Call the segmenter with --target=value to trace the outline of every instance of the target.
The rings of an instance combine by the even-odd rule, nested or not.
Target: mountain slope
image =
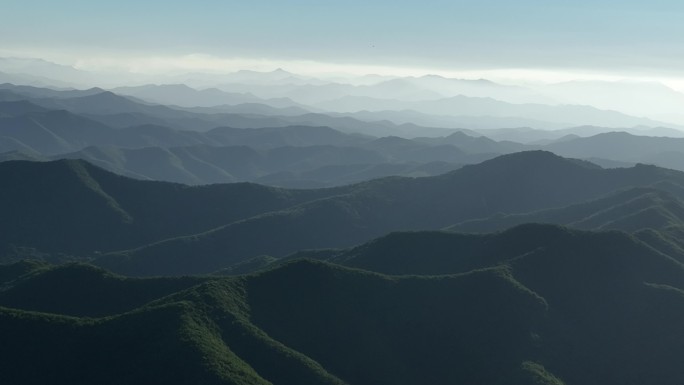
[[[588,157],[601,157],[609,159],[625,161],[643,161],[662,153],[673,152],[684,152],[684,138],[638,136],[622,132],[610,132],[584,138],[578,138],[544,146],[548,150],[563,156],[587,158]]]
[[[656,188],[633,188],[593,201],[556,209],[544,210],[531,213],[512,215],[500,215],[487,218],[463,222],[446,228],[451,231],[466,232],[488,232],[502,230],[506,228],[525,223],[554,223],[582,229],[614,229],[630,232],[646,228],[651,228],[655,230],[662,230],[669,226],[684,224],[684,206],[675,195]]]
[[[348,247],[384,234],[391,231],[437,229],[466,220],[487,217],[497,213],[522,213],[546,208],[559,207],[596,198],[618,189],[633,186],[647,186],[665,180],[683,182],[684,174],[645,165],[627,169],[602,169],[590,163],[561,158],[546,152],[527,152],[504,156],[472,166],[467,166],[442,176],[422,178],[387,178],[354,185],[345,193],[306,203],[284,210],[269,213],[222,226],[205,233],[160,242],[135,249],[101,256],[95,263],[119,273],[137,275],[204,273],[227,267],[244,259],[264,254],[279,257],[304,249],[315,248]]]
[[[677,357],[683,352],[681,326],[684,317],[684,266],[627,234],[616,232],[585,232],[547,225],[526,225],[497,234],[473,235],[434,232],[396,233],[338,254],[331,260],[344,264],[409,276],[388,276],[322,262],[294,261],[259,274],[241,277],[209,279],[124,314],[95,320],[28,312],[18,302],[15,309],[0,308],[0,326],[14,330],[0,347],[4,359],[0,364],[0,379],[29,384],[48,380],[73,383],[144,383],[161,378],[176,383],[257,384],[282,384],[303,383],[372,385],[380,383],[407,384],[425,383],[540,384],[638,385],[647,379],[666,385],[680,384],[683,377]],[[36,292],[51,289],[29,279],[24,284],[35,285]],[[140,281],[121,278],[122,287]],[[66,266],[61,272],[77,271],[83,267]],[[85,282],[86,276],[74,274],[74,282]],[[88,299],[71,297],[76,302]]]
[[[388,381],[399,384],[412,384],[422,378],[440,382],[447,378],[462,380],[474,378],[491,383],[503,383],[505,378],[520,371],[520,352],[524,352],[530,340],[527,330],[535,318],[543,314],[544,306],[534,295],[495,270],[441,279],[397,279],[321,264],[299,262],[259,276],[208,282],[170,296],[137,310],[114,317],[98,319],[74,318],[0,308],[0,324],[16,331],[0,348],[3,353],[12,352],[1,364],[0,379],[32,385],[47,380],[75,383],[143,383],[161,378],[175,383],[258,384],[266,383],[369,384]],[[481,318],[500,320],[494,333],[471,333]],[[497,371],[487,371],[488,362],[501,363]],[[86,367],[74,374],[75,362]],[[473,290],[490,293],[477,298]],[[451,303],[450,311],[444,312],[444,303]],[[470,309],[469,315],[464,317],[460,309]],[[507,344],[518,348],[500,349]],[[462,365],[453,365],[453,360],[462,361]],[[107,348],[92,350],[96,345]],[[432,353],[424,354],[429,345]]]
[[[684,317],[684,303],[682,299],[683,265],[632,237],[617,232],[597,233],[574,231],[552,226],[526,225],[497,234],[483,235],[467,235],[439,233],[394,234],[342,254],[334,259],[349,265],[398,274],[412,274],[455,273],[485,266],[504,266],[515,280],[541,297],[549,308],[538,331],[536,360],[568,384],[639,384],[645,378],[662,383],[675,383],[681,375],[672,352],[682,352],[678,341],[682,336],[679,324]],[[647,358],[642,353],[646,350],[655,353]]]
[[[32,152],[45,156],[76,151],[89,146],[116,146],[126,148],[139,148],[153,146],[165,147],[204,144],[220,145],[210,138],[195,132],[179,131],[167,127],[155,125],[145,125],[116,129],[92,119],[63,110],[48,110],[28,102],[0,102],[0,110],[8,110],[7,115],[0,111],[0,137],[4,138],[0,144],[0,151],[6,152],[18,150]]]
[[[140,279],[127,279],[87,265],[75,264],[67,264],[59,266],[41,266],[30,271],[23,271],[5,282],[0,293],[0,306],[19,308],[27,310],[82,317],[99,317],[115,315],[133,310],[155,300],[196,285],[207,280],[197,277]],[[4,265],[8,268],[15,266],[17,270],[26,263],[18,263],[11,265]]]
[[[0,162],[0,179],[5,187],[0,190],[0,209],[4,219],[0,225],[0,244],[34,248],[51,253],[72,253],[89,255],[94,252],[131,247],[174,236],[205,231],[214,227],[265,212],[285,208],[308,200],[336,193],[332,190],[290,191],[249,184],[218,185],[197,187],[158,182],[144,182],[118,176],[82,161],[63,160],[41,163],[20,161]]]

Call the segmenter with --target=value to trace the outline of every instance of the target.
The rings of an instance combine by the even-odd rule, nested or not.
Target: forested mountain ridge
[[[7,220],[4,230],[3,245],[7,257],[33,249],[38,253],[64,254],[91,258],[98,252],[110,253],[98,258],[96,263],[119,272],[136,275],[206,273],[228,267],[245,259],[264,254],[280,257],[306,248],[348,247],[392,231],[405,230],[438,229],[455,223],[487,217],[500,212],[514,214],[575,204],[632,186],[684,185],[684,175],[680,172],[641,165],[626,169],[603,169],[590,163],[561,158],[546,152],[524,152],[504,156],[438,176],[421,178],[386,178],[333,189],[305,190],[284,190],[249,184],[234,184],[193,187],[167,183],[138,181],[115,175],[84,162],[72,160],[38,163],[15,161],[0,164],[0,174],[9,187],[1,191]],[[263,242],[265,233],[270,241]]]
[[[397,233],[337,254],[330,262],[409,276],[388,276],[322,262],[296,260],[255,275],[230,278],[136,279],[119,277],[84,266],[11,265],[0,269],[3,283],[0,293],[0,306],[12,305],[14,309],[0,308],[0,324],[15,330],[0,348],[4,357],[0,379],[30,384],[50,379],[82,384],[98,380],[140,383],[166,376],[175,383],[238,383],[251,384],[307,382],[329,384],[373,384],[385,381],[400,384],[453,381],[475,381],[490,384],[506,384],[513,379],[519,384],[638,384],[645,375],[663,384],[676,384],[682,379],[675,359],[682,339],[676,331],[684,317],[684,306],[680,292],[684,284],[684,265],[621,232],[586,232],[546,225],[525,225],[499,234],[465,235],[442,232]],[[86,284],[101,298],[109,298],[99,305],[101,314],[124,313],[102,318],[81,318],[81,314],[93,314],[92,295],[75,289]],[[119,371],[112,371],[108,358],[116,358]],[[87,363],[87,370],[75,370],[75,362]],[[156,346],[164,346],[164,354],[150,354]],[[135,370],[142,361],[147,370]],[[38,313],[49,311],[70,316]],[[90,349],[95,344],[107,350]],[[65,277],[72,283],[64,288]],[[627,337],[633,344],[621,343]]]

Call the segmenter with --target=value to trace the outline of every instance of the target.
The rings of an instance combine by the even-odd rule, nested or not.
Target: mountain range
[[[684,150],[679,139],[647,137],[642,134],[678,135],[676,130],[661,128],[628,130],[641,136],[622,133],[603,133],[611,128],[586,126],[565,129],[553,134],[530,129],[486,130],[452,130],[440,136],[407,138],[391,137],[375,138],[366,132],[418,132],[430,129],[408,124],[399,126],[384,122],[364,122],[348,117],[335,117],[310,113],[288,116],[244,115],[170,108],[162,105],[150,105],[97,89],[64,91],[24,86],[4,85],[1,93],[6,101],[0,103],[0,132],[4,139],[0,144],[0,159],[47,160],[65,158],[84,159],[112,171],[137,178],[197,184],[249,181],[288,187],[320,187],[341,185],[389,175],[430,176],[507,153],[535,149],[549,150],[564,156],[588,159],[610,167],[622,167],[641,162],[682,170],[684,166]],[[496,138],[518,138],[526,144],[506,140],[494,141],[483,134]],[[196,132],[198,121],[204,132]],[[217,126],[229,122],[232,126]]]
[[[684,132],[674,123],[684,95],[659,83],[574,81],[554,84],[527,84],[439,76],[301,75],[284,70],[148,75],[90,72],[41,60],[0,58],[0,118],[0,329],[6,331],[0,344],[0,384],[312,384],[359,385],[392,384],[581,385],[682,384],[681,362],[684,342]]]
[[[435,177],[411,178],[392,177],[331,189],[307,190],[282,190],[247,184],[213,185],[193,188],[169,183],[138,181],[117,176],[82,161],[70,160],[40,163],[16,161],[0,163],[0,173],[10,186],[2,192],[7,221],[3,245],[9,258],[23,252],[45,253],[53,257],[63,254],[94,259],[94,263],[115,271],[133,275],[209,273],[263,254],[282,257],[302,249],[348,247],[392,231],[438,229],[460,222],[488,217],[500,212],[514,214],[581,203],[632,186],[671,186],[674,191],[684,185],[684,173],[643,165],[630,168],[604,169],[590,163],[561,158],[547,152],[522,152],[501,157]],[[53,196],[68,200],[55,207]],[[71,213],[77,207],[87,205],[93,207]],[[242,200],[247,190],[251,192],[247,200]],[[235,201],[224,197],[231,195],[241,200]],[[267,243],[259,234],[269,234]]]
[[[243,267],[262,272],[234,277],[125,278],[88,265],[24,261],[0,266],[0,325],[13,332],[3,342],[0,378],[9,383],[147,383],[161,379],[175,383],[255,384],[280,383],[360,384],[462,381],[492,384],[637,384],[645,377],[666,385],[681,381],[676,357],[682,342],[678,333],[684,314],[681,291],[684,286],[684,251],[673,238],[682,220],[683,173],[651,166],[609,169],[543,152],[525,152],[508,155],[433,178],[389,178],[336,189],[312,190],[281,190],[246,184],[195,187],[122,178],[79,160],[0,163],[0,175],[10,189],[2,189],[6,228],[2,228],[4,258],[28,257],[58,262],[71,258],[110,267],[131,275],[185,274],[235,265],[230,255],[264,244],[264,239],[285,251],[341,244],[310,244],[328,233],[352,240],[351,247],[295,253],[285,258],[243,259]],[[512,213],[500,233],[460,234],[469,221],[445,231],[425,231],[465,217],[480,218],[495,211]],[[87,252],[88,248],[143,241],[144,232],[154,244],[125,255]],[[213,227],[212,223],[233,223],[198,236],[182,237],[193,263],[184,264],[184,247],[154,240]],[[377,226],[379,239],[363,228],[357,241],[346,223]],[[542,221],[594,230],[581,231],[555,225],[521,224]],[[214,258],[210,243],[228,239]],[[232,239],[226,229],[247,227]],[[157,249],[157,257],[141,252]],[[487,205],[474,206],[478,197]]]
[[[676,384],[681,379],[676,358],[681,348],[679,329],[684,313],[680,287],[684,284],[683,265],[622,232],[590,233],[547,225],[527,225],[501,233],[482,236],[424,232],[394,234],[336,256],[331,262],[294,261],[258,274],[233,278],[125,278],[82,265],[51,266],[23,263],[3,266],[0,305],[1,326],[14,331],[1,346],[3,379],[29,384],[47,381],[144,383],[162,378],[174,383],[257,384],[268,383],[373,384],[386,381],[398,384],[451,381],[502,384],[515,380],[517,384],[637,384],[644,377],[662,384]],[[103,300],[92,303],[93,295],[83,295],[83,285]],[[410,275],[389,276],[357,269]]]

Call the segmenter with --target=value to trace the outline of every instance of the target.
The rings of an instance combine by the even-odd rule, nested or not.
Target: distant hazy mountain
[[[574,127],[568,127],[560,129],[548,130],[537,129],[528,127],[485,129],[477,129],[467,133],[472,136],[473,132],[498,141],[512,141],[521,143],[542,145],[549,144],[556,141],[564,141],[568,139],[580,137],[588,137],[600,134],[615,132],[625,132],[639,136],[669,137],[678,138],[684,137],[684,131],[672,128],[662,127],[619,127],[619,128],[595,126],[578,126]]]
[[[375,73],[377,74],[368,74],[360,76],[351,74],[341,74],[329,76],[325,78],[331,82],[346,84],[359,85],[371,85],[380,83],[384,81],[400,78],[399,76],[391,75],[382,75]]]
[[[643,136],[637,136],[622,132],[612,132],[584,138],[577,138],[549,144],[543,148],[563,156],[584,158],[595,157],[601,157],[618,161],[651,163],[671,168],[684,169],[684,138],[651,137]]]
[[[235,104],[255,102],[261,100],[253,95],[236,93],[230,93],[215,89],[197,90],[186,85],[182,84],[169,84],[165,85],[149,85],[130,87],[120,87],[110,90],[116,94],[132,96],[151,102],[161,104],[168,104],[189,107],[203,106],[208,107],[223,104]]]
[[[50,109],[66,109],[73,112],[90,115],[105,123],[115,125],[160,124],[186,129],[204,130],[221,125],[230,125],[236,127],[257,127],[290,125],[295,124],[324,125],[350,132],[360,132],[378,136],[397,135],[412,137],[426,135],[442,135],[449,130],[443,127],[461,128],[469,125],[477,129],[496,127],[509,124],[513,126],[527,125],[557,128],[570,125],[589,123],[606,127],[658,126],[657,122],[643,119],[636,119],[613,112],[596,110],[588,107],[571,106],[514,105],[486,99],[459,97],[434,101],[435,105],[420,113],[382,111],[357,115],[362,119],[371,121],[364,122],[348,117],[333,117],[322,114],[297,114],[306,110],[291,109],[301,107],[281,99],[260,102],[277,104],[276,109],[249,104],[241,106],[217,108],[206,110],[193,109],[184,111],[163,106],[146,104],[97,89],[61,91],[31,87],[4,85],[3,100],[19,100],[23,98]],[[419,110],[424,106],[430,106],[432,102],[402,102],[398,105],[392,101],[382,101],[383,107],[399,109],[408,108]],[[454,116],[448,119],[428,116],[431,114],[445,114],[434,108],[448,108],[451,115],[470,114],[466,116]],[[401,124],[413,120],[424,124],[435,123],[435,127]],[[674,135],[677,131],[661,129],[659,134]],[[372,103],[358,107],[364,109],[373,109]],[[569,124],[563,120],[572,120]]]
[[[74,113],[88,115],[102,115],[107,116],[119,114],[138,114],[147,115],[163,119],[180,119],[193,116],[192,114],[160,105],[153,105],[144,103],[97,88],[85,90],[57,90],[25,86],[17,86],[3,83],[0,87],[0,96],[6,101],[26,100],[52,110],[67,110]]]
[[[601,109],[620,111],[627,114],[638,116],[646,116],[654,119],[679,113],[684,107],[684,95],[662,84],[654,82],[634,82],[618,81],[614,82],[600,81],[572,81],[547,85],[539,88],[539,91],[568,104],[578,104],[591,105]],[[682,124],[678,120],[671,123]]]
[[[457,116],[485,116],[490,117],[531,119],[570,126],[589,125],[612,127],[655,126],[663,126],[667,124],[648,119],[635,117],[614,111],[602,110],[589,106],[575,105],[512,104],[499,101],[489,98],[479,98],[460,96],[441,99],[417,101],[412,102],[395,99],[381,99],[368,97],[344,96],[344,97],[326,102],[314,104],[314,106],[337,112],[354,112],[368,110],[372,111],[399,110],[412,110],[427,114]]]
[[[428,75],[420,77],[407,77],[386,79],[378,78],[370,84],[364,81],[358,82],[347,80],[335,83],[287,82],[283,81],[248,83],[237,81],[232,84],[226,83],[220,87],[226,91],[252,93],[264,98],[288,96],[302,103],[308,104],[317,103],[346,96],[365,97],[384,99],[390,98],[408,101],[430,100],[461,95],[477,97],[490,97],[498,100],[516,103],[535,103],[556,104],[555,100],[545,96],[538,92],[524,87],[503,85],[483,79],[473,80],[447,78],[434,75]]]
[[[31,141],[16,135],[15,142],[5,142],[7,152],[0,153],[0,161],[21,160],[83,159],[108,170],[134,178],[198,184],[250,181],[280,186],[303,187],[319,187],[339,185],[390,175],[429,176],[452,170],[463,164],[479,162],[514,149],[509,145],[482,138],[473,138],[461,133],[441,141],[424,138],[414,141],[396,137],[376,138],[342,133],[326,127],[298,126],[252,129],[217,128],[205,133],[178,131],[158,126],[139,126],[114,130],[107,127],[87,128],[75,121],[82,131],[74,131],[96,136],[89,141],[96,144],[84,147],[88,140],[87,134],[77,141],[71,133],[64,135],[57,126],[53,131],[53,136],[47,136],[40,130]],[[57,147],[53,143],[56,134],[62,134],[62,147]],[[65,153],[69,147],[77,151]],[[460,146],[467,147],[468,151],[461,150]]]
[[[67,82],[63,82],[58,80],[32,75],[20,73],[12,73],[4,72],[0,71],[0,83],[6,83],[27,85],[39,87],[62,87],[66,88],[72,86],[72,84]]]
[[[374,142],[375,137],[357,134],[346,134],[328,127],[296,126],[245,128],[218,127],[206,132],[182,131],[154,124],[147,124],[113,128],[96,120],[108,115],[92,115],[88,118],[63,110],[50,110],[27,101],[0,102],[0,133],[6,138],[0,145],[0,152],[21,151],[35,158],[73,152],[92,146],[132,149],[155,146],[160,148],[155,150],[164,152],[163,148],[201,145],[220,146],[248,146],[258,149],[281,147],[332,146],[325,150],[334,160],[336,152],[345,151],[340,147],[355,147],[361,151],[372,151],[376,157],[373,162],[366,157],[359,158],[357,164],[428,162],[466,163],[487,158],[465,156],[466,152],[470,154],[478,153],[477,149],[465,152],[459,149],[458,145],[469,146],[469,137],[461,133],[461,140],[440,141],[415,141],[393,137]],[[45,105],[61,105],[78,110],[95,110],[101,113],[103,108],[137,109],[162,116],[205,116],[201,114],[173,110],[160,106],[146,106],[109,93],[76,98],[56,99],[37,99]],[[226,175],[222,179],[167,175],[163,180],[180,181],[188,183],[225,182],[239,180]],[[307,115],[307,123],[313,124],[312,118],[325,122],[340,122],[352,124],[359,122],[348,118],[330,118],[323,115]],[[495,153],[509,152],[514,148],[509,145],[497,146],[493,141],[486,152],[490,158]],[[127,175],[140,175],[135,171],[110,166],[105,168],[119,172],[125,170]],[[304,172],[314,169],[280,170],[267,167],[262,170]],[[250,174],[250,179],[265,176],[270,172]],[[236,116],[223,113],[214,124],[222,123],[222,118]],[[245,122],[271,122],[266,117],[255,121],[246,118]],[[410,149],[389,144],[390,142],[405,143]],[[272,119],[281,124],[287,124],[283,117]],[[133,113],[124,116],[150,116],[143,113]],[[332,166],[328,161],[318,167]],[[135,123],[137,119],[131,119],[124,122]],[[6,159],[16,159],[17,155],[11,155]],[[104,99],[113,103],[100,103]],[[345,161],[337,165],[349,164]],[[91,157],[85,159],[96,160]]]
[[[383,98],[391,97],[403,100],[415,101],[422,100],[427,100],[444,97],[444,94],[422,86],[418,84],[410,79],[402,78],[397,79],[393,79],[367,86],[358,86],[351,90],[347,95],[352,96],[359,96]]]
[[[57,83],[82,83],[90,79],[92,74],[84,71],[78,70],[72,67],[58,64],[44,60],[35,58],[19,58],[5,57],[0,59],[0,71],[8,73],[13,73],[42,78],[48,80],[45,84],[54,86],[59,85],[52,83],[52,78]]]
[[[333,116],[344,116],[366,121],[388,121],[400,125],[414,125],[426,127],[442,128],[444,132],[456,129],[471,134],[476,130],[482,130],[499,129],[502,127],[544,127],[543,131],[562,129],[568,127],[561,123],[514,117],[470,116],[458,116],[432,115],[410,110],[393,111],[389,110],[377,111],[364,111],[339,113],[341,112],[326,112],[326,114]]]
[[[388,121],[364,121],[348,117],[336,117],[321,113],[309,113],[304,115],[290,116],[263,116],[248,114],[213,114],[206,117],[193,117],[193,121],[200,120],[207,123],[200,123],[204,126],[213,121],[213,127],[222,126],[241,128],[283,127],[295,125],[320,127],[325,126],[349,134],[359,134],[379,137],[386,136],[399,136],[409,138],[421,136],[441,136],[454,132],[454,130],[444,128],[420,126],[412,124],[404,124],[398,125]]]
[[[200,144],[208,144],[221,145],[208,136],[195,132],[174,130],[163,126],[145,125],[116,129],[94,120],[63,110],[48,110],[28,102],[0,102],[0,134],[4,139],[0,144],[0,152],[15,151],[23,151],[47,156],[76,151],[89,146],[119,146],[125,148],[137,148],[153,146],[166,147]],[[10,112],[16,116],[6,116]]]
[[[674,113],[652,114],[652,118],[657,120],[666,122],[670,122],[679,126],[684,126],[684,114],[676,112]]]
[[[306,185],[318,187],[338,185],[370,179],[370,177],[351,180],[349,175],[353,170],[358,172],[372,165],[376,166],[378,170],[374,177],[405,174],[418,171],[417,163],[411,163],[407,160],[400,162],[382,155],[380,152],[350,147],[336,147],[328,145],[303,147],[279,147],[266,150],[257,150],[247,147],[219,147],[202,145],[202,146],[164,148],[152,147],[137,149],[126,149],[90,147],[74,153],[60,155],[59,158],[74,159],[84,159],[98,166],[119,174],[141,179],[168,181],[189,184],[203,184],[251,181],[280,186]],[[0,158],[19,159],[18,153],[0,154]],[[389,166],[384,174],[380,168],[381,165]],[[338,181],[338,173],[346,177]],[[423,176],[438,174],[424,172]],[[32,159],[29,155],[23,159]],[[394,163],[398,167],[390,167]],[[457,168],[453,164],[450,169]],[[443,167],[436,170],[443,171]]]
[[[232,107],[198,108],[172,108],[162,105],[152,105],[130,97],[125,97],[109,92],[102,92],[98,89],[80,90],[56,90],[3,84],[0,88],[0,101],[13,101],[26,100],[49,109],[64,109],[114,127],[125,127],[141,125],[161,125],[181,130],[204,131],[221,126],[241,128],[281,127],[294,125],[327,126],[349,133],[359,133],[377,136],[399,135],[409,137],[443,135],[454,131],[448,129],[404,124],[398,125],[388,121],[364,121],[348,117],[337,117],[319,113],[297,114],[297,107],[270,107],[250,104]],[[280,113],[285,115],[273,115]]]
[[[428,162],[437,160],[454,162],[463,159],[464,152],[457,147],[447,144],[442,144],[435,146],[420,142],[393,136],[376,139],[365,144],[364,147],[376,151],[394,159],[405,159],[411,161]]]
[[[315,84],[252,84],[228,83],[220,85],[219,88],[229,92],[250,93],[265,99],[286,97],[303,104],[312,105],[325,101],[337,99],[346,96],[385,98],[391,95],[397,98],[414,101],[439,98],[444,97],[440,94],[398,79],[371,85],[356,85],[335,83]]]
[[[112,89],[116,94],[132,96],[154,103],[187,107],[212,107],[222,105],[236,105],[248,103],[257,104],[262,104],[277,108],[300,107],[302,106],[287,98],[269,99],[262,99],[248,93],[232,93],[223,91],[216,88],[210,88],[198,90],[183,84],[170,84],[166,85],[149,85],[133,87],[121,87]],[[303,112],[309,112],[306,110],[302,109]],[[226,112],[235,112],[233,111],[223,111]]]
[[[270,105],[259,103],[241,103],[243,104],[229,105],[224,105],[209,107],[204,107],[182,108],[181,109],[193,112],[208,114],[226,113],[248,115],[275,116],[296,116],[306,114],[312,111],[299,107],[294,106],[286,107],[274,107]]]
[[[534,146],[527,146],[519,143],[507,141],[495,141],[484,136],[477,136],[469,135],[460,131],[445,137],[421,138],[414,138],[415,141],[437,145],[451,144],[468,153],[474,154],[477,153],[491,153],[504,154],[532,149]],[[476,135],[478,133],[472,132]]]
[[[85,115],[108,124],[120,127],[124,127],[143,124],[159,124],[177,128],[196,130],[207,130],[230,122],[230,118],[234,116],[243,120],[250,120],[248,115],[267,112],[266,116],[283,112],[294,115],[293,111],[250,104],[242,106],[217,108],[208,110],[172,108],[166,106],[150,104],[130,97],[125,97],[97,88],[86,90],[56,90],[6,84],[0,86],[0,96],[5,100],[27,100],[50,109],[65,109],[72,112]],[[241,114],[229,113],[241,110]],[[258,120],[261,116],[257,115],[253,118]],[[159,90],[156,85],[151,90]],[[257,122],[252,126],[258,126]]]
[[[4,117],[0,118],[0,134],[4,139],[0,144],[0,151],[27,150],[31,152],[48,155],[67,152],[85,145],[94,145],[116,142],[117,132],[101,123],[84,118],[65,111],[30,111],[19,116]],[[11,103],[13,107],[17,103]]]
[[[512,86],[500,84],[484,79],[471,80],[465,79],[448,78],[436,75],[427,75],[419,77],[409,77],[395,80],[406,82],[425,89],[434,91],[445,97],[451,97],[461,95],[475,97],[487,97],[506,102],[519,104],[526,103],[557,104],[557,100],[550,98],[535,90],[520,86]],[[386,98],[393,95],[387,94]]]
[[[289,72],[281,68],[274,69],[276,70],[266,72],[247,70],[242,70],[235,72],[218,76],[218,84],[232,83],[243,84],[266,85],[280,85],[278,84],[291,85],[318,84],[324,84],[325,82],[319,79],[313,77],[300,75]]]
[[[0,90],[6,90],[10,93],[31,98],[36,98],[40,99],[47,98],[65,99],[72,98],[90,96],[99,94],[105,92],[103,89],[96,87],[80,90],[82,89],[64,88],[57,89],[51,88],[39,87],[20,85],[16,85],[9,83],[0,84]]]
[[[45,108],[24,100],[18,100],[16,101],[6,101],[0,102],[0,117],[16,117],[31,113],[41,113],[49,111]]]
[[[251,128],[246,129],[227,127],[218,127],[209,131],[205,135],[213,140],[224,145],[244,145],[259,148],[269,148],[287,146],[336,145],[340,146],[361,145],[375,138],[357,134],[346,134],[326,126],[289,126],[285,127],[273,127]]]

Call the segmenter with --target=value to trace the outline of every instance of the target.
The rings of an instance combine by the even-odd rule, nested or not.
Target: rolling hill
[[[590,163],[561,158],[547,152],[527,152],[503,156],[435,177],[417,178],[387,178],[350,186],[347,192],[305,203],[287,209],[271,212],[225,225],[204,233],[167,240],[130,250],[104,255],[94,263],[120,273],[131,275],[206,273],[227,267],[244,259],[264,254],[281,258],[300,249],[348,247],[392,231],[436,229],[470,219],[484,218],[499,213],[521,213],[548,208],[561,207],[599,197],[619,189],[634,186],[647,186],[666,181],[682,183],[682,173],[649,166],[639,166],[628,169],[603,169]]]
[[[457,223],[490,217],[498,213],[519,214],[582,203],[631,186],[684,186],[684,177],[680,172],[642,165],[621,169],[603,169],[590,163],[562,158],[547,152],[532,151],[507,155],[434,177],[414,178],[390,177],[338,188],[310,190],[284,190],[249,184],[235,184],[192,187],[169,183],[138,181],[115,175],[82,161],[69,160],[41,163],[16,161],[0,163],[0,178],[9,186],[0,192],[5,218],[1,241],[4,258],[14,259],[23,255],[97,257],[95,263],[116,272],[134,275],[209,273],[259,255],[282,257],[302,249],[352,246],[392,231],[438,229]],[[639,230],[628,224],[653,219],[641,225],[654,227],[679,218],[677,203],[651,208],[653,199],[667,199],[662,196],[645,194],[644,199],[624,202],[624,208],[608,211],[602,222],[594,215],[594,227],[612,221],[616,223],[605,228]],[[584,209],[587,218],[596,205]]]
[[[221,225],[262,213],[283,208],[331,194],[336,194],[336,190],[283,190],[252,184],[239,184],[192,187],[171,183],[139,181],[119,176],[78,160],[61,160],[52,162],[36,162],[14,161],[0,163],[0,177],[5,187],[0,190],[1,211],[5,219],[1,225],[0,243],[6,250],[9,246],[33,248],[51,253],[61,253],[86,255],[98,251],[116,250],[127,246],[140,245],[169,237],[205,231]]]
[[[538,211],[530,213],[513,215],[499,215],[488,218],[467,221],[448,227],[447,230],[461,232],[489,232],[501,230],[525,223],[554,223],[581,229],[602,230],[612,229],[632,232],[647,228],[655,230],[663,230],[670,226],[679,226],[684,225],[684,205],[680,202],[682,190],[676,186],[658,185],[661,189],[651,188],[634,188],[612,194],[606,197],[596,200],[560,208]],[[665,192],[662,188],[669,188],[672,192]]]
[[[623,132],[611,132],[584,138],[577,138],[547,145],[543,148],[563,156],[584,158],[595,157],[600,157],[620,161],[649,163],[680,170],[684,170],[684,138],[638,136]]]
[[[615,36],[650,23],[643,11],[638,16],[643,25],[613,23],[610,36],[593,36],[591,48],[571,33],[529,34],[540,27],[577,25],[573,7],[555,7],[550,18],[518,18],[505,6],[472,13],[507,25],[508,36],[489,32],[493,24],[451,23],[455,12],[444,12],[430,25],[441,33],[429,39],[408,32],[414,50],[396,51],[404,42],[368,35],[363,23],[384,34],[398,25],[409,31],[423,14],[396,24],[400,8],[345,5],[339,25],[320,23],[332,8],[325,5],[300,4],[256,10],[242,5],[207,19],[172,5],[156,16],[179,16],[151,27],[116,21],[127,13],[145,21],[142,8],[119,7],[105,19],[78,19],[77,7],[56,6],[53,13],[79,37],[68,44],[84,48],[98,40],[98,54],[83,57],[84,49],[59,51],[59,31],[12,19],[6,29],[33,33],[0,50],[26,55],[21,45],[46,34],[56,44],[51,55],[73,60],[74,67],[38,59],[0,58],[0,385],[68,384],[73,385],[319,385],[684,385],[684,147],[683,94],[673,89],[677,79],[662,77],[659,82],[586,80],[543,85],[546,78],[609,77],[611,68],[635,79],[665,62],[654,59],[613,65],[620,55],[565,60],[566,73],[553,70],[564,60],[532,47],[543,41],[574,42],[561,50],[589,53],[615,46]],[[459,28],[511,49],[460,58],[474,66],[450,69],[470,78],[481,72],[507,81],[501,84],[484,79],[459,79],[433,75],[400,77],[388,73],[422,71],[440,47],[467,54],[473,35],[449,42]],[[198,41],[190,31],[199,27],[206,36],[219,20],[239,33]],[[312,71],[316,77],[282,70],[224,72],[239,65],[266,68],[280,61],[288,67]],[[145,52],[144,47],[166,35],[171,24],[179,38]],[[50,14],[35,7],[20,13],[44,24]],[[220,43],[236,55],[214,56],[207,48]],[[327,35],[351,28],[356,35],[330,40]],[[496,55],[522,65],[505,67],[491,61]],[[659,34],[671,19],[656,21],[648,31]],[[623,16],[630,6],[613,6],[609,16]],[[389,59],[414,56],[392,71]],[[115,39],[101,39],[112,25],[119,28]],[[377,75],[354,76],[345,71],[379,71]],[[303,25],[293,17],[314,9]],[[324,42],[308,61],[302,55]],[[246,55],[272,47],[272,55]],[[346,60],[327,60],[348,50]],[[532,55],[511,55],[517,46]],[[122,45],[133,32],[144,33]],[[465,15],[478,9],[460,6]],[[179,52],[192,45],[194,54]]]
[[[625,233],[577,231],[550,225],[524,225],[498,234],[468,235],[439,232],[396,233],[355,248],[338,252],[329,260],[357,268],[353,269],[326,262],[295,260],[262,273],[232,278],[136,279],[119,277],[80,265],[28,267],[24,264],[0,268],[6,277],[0,290],[0,304],[6,306],[7,298],[14,298],[13,308],[0,307],[0,326],[13,330],[1,346],[0,380],[36,385],[47,380],[74,383],[146,383],[161,378],[174,383],[249,384],[357,384],[471,383],[500,384],[642,384],[644,378],[663,384],[679,384],[682,378],[677,359],[682,349],[684,265]],[[90,311],[92,297],[59,288],[67,276],[74,287],[87,285],[96,293],[108,293],[101,305],[103,314],[113,314],[123,300],[122,313],[99,318],[77,317],[79,306]],[[132,299],[127,290],[141,291],[149,296]],[[401,275],[390,276],[357,269],[359,268]],[[158,297],[178,283],[177,292]],[[33,293],[34,301],[19,293]]]
[[[217,127],[251,128],[299,126],[326,126],[347,133],[356,133],[377,136],[400,135],[410,137],[430,135],[444,135],[452,132],[449,128],[427,127],[405,124],[397,124],[381,120],[367,121],[346,116],[332,116],[321,113],[294,113],[290,110],[284,111],[285,115],[276,115],[272,108],[252,106],[239,113],[232,107],[204,109],[173,108],[165,105],[151,104],[132,97],[127,97],[99,89],[83,90],[67,90],[63,91],[26,86],[17,86],[3,83],[0,87],[0,100],[6,102],[27,101],[51,110],[65,110],[116,128],[145,125],[159,125],[186,131],[207,131]],[[268,110],[267,114],[259,114],[259,108]]]
[[[576,105],[516,104],[503,102],[487,97],[470,97],[461,95],[445,98],[436,98],[431,100],[409,101],[395,99],[354,96],[347,95],[333,100],[314,104],[315,107],[337,112],[354,112],[366,110],[375,111],[400,111],[405,110],[416,111],[424,114],[475,117],[481,116],[531,119],[550,123],[561,124],[567,127],[572,126],[591,125],[611,127],[654,126],[666,126],[667,124],[649,119],[630,116],[619,112],[608,110],[601,110],[590,106]],[[542,126],[534,128],[550,128]]]

